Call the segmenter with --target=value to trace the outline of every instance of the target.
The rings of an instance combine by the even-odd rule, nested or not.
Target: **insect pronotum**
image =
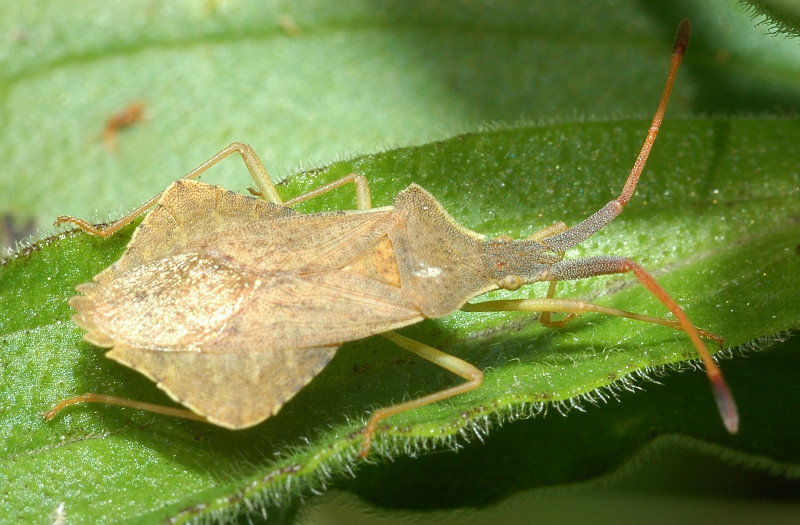
[[[362,456],[367,455],[379,422],[392,415],[479,388],[484,373],[465,361],[394,332],[398,328],[457,311],[540,311],[543,324],[561,326],[577,313],[596,312],[668,326],[686,332],[705,366],[724,424],[732,434],[738,430],[738,416],[733,397],[700,337],[723,341],[717,335],[695,328],[684,312],[644,268],[627,257],[607,255],[564,260],[564,253],[595,233],[619,215],[633,194],[660,126],[680,62],[688,44],[689,24],[684,20],[678,29],[665,88],[644,144],[619,196],[582,222],[570,228],[560,221],[518,241],[505,236],[488,239],[457,224],[428,192],[413,184],[398,194],[392,206],[373,208],[366,178],[356,173],[283,202],[256,153],[248,145],[233,143],[131,213],[106,227],[96,227],[81,219],[61,216],[56,224],[68,222],[95,236],[108,237],[153,207],[134,234],[122,258],[81,286],[69,303],[77,312],[72,319],[85,330],[85,340],[110,350],[107,356],[146,375],[189,411],[89,393],[59,402],[47,415],[48,419],[68,404],[85,401],[111,403],[206,421],[231,429],[251,427],[273,415],[327,364],[342,343],[377,334],[467,380],[461,384],[374,412],[363,430]],[[662,319],[554,296],[557,281],[630,272],[675,315],[675,320]],[[232,153],[239,153],[258,187],[258,199],[192,180]],[[295,212],[291,206],[352,182],[357,194],[357,210],[306,214]],[[470,303],[471,299],[495,289],[513,290],[539,281],[550,281],[547,297]],[[568,314],[558,323],[549,317],[554,311]]]

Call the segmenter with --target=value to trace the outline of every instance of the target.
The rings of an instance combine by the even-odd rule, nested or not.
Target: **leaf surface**
[[[65,301],[77,286],[120,256],[132,230],[103,241],[72,233],[37,241],[0,268],[0,486],[4,487],[0,519],[43,522],[62,507],[70,522],[183,520],[222,516],[264,505],[273,520],[290,519],[300,497],[332,484],[386,508],[453,508],[489,503],[528,488],[579,482],[614,470],[659,436],[676,435],[762,468],[797,475],[798,447],[791,429],[799,427],[791,371],[797,369],[797,338],[770,344],[798,326],[799,192],[798,119],[780,117],[797,107],[800,60],[784,44],[748,28],[747,15],[676,3],[661,11],[626,3],[612,8],[599,4],[581,12],[516,1],[490,11],[474,3],[401,5],[389,2],[330,7],[323,2],[262,5],[219,1],[143,5],[139,2],[16,5],[4,11],[0,22],[10,42],[0,60],[3,167],[12,176],[0,178],[5,231],[47,224],[62,213],[104,220],[138,204],[233,140],[250,141],[275,175],[284,176],[297,164],[327,166],[298,174],[280,192],[291,197],[355,170],[370,177],[375,205],[390,205],[394,194],[414,181],[429,190],[461,224],[487,235],[525,236],[559,219],[573,225],[617,195],[641,143],[663,81],[672,32],[680,17],[691,16],[695,33],[665,123],[639,189],[622,216],[567,256],[610,254],[630,255],[651,271],[698,325],[725,336],[725,348],[760,347],[770,350],[721,363],[741,408],[742,432],[733,438],[723,432],[703,373],[661,374],[663,364],[687,367],[695,354],[682,333],[625,320],[586,315],[559,330],[545,329],[527,314],[458,314],[412,327],[402,332],[460,357],[487,371],[481,390],[395,417],[382,428],[374,448],[376,465],[355,459],[361,425],[372,409],[449,386],[459,380],[376,337],[344,346],[329,367],[274,418],[252,430],[234,432],[113,407],[74,406],[48,424],[38,415],[59,399],[89,390],[163,404],[169,400],[151,383],[82,341]],[[627,276],[560,284],[558,294],[661,317],[665,309]],[[136,99],[145,102],[146,119],[118,132],[115,152],[102,139],[106,119]],[[250,181],[241,165],[230,159],[204,179],[243,191]],[[298,209],[347,209],[355,203],[348,187]],[[383,463],[380,455],[413,456],[436,444],[463,447],[462,451]],[[493,122],[516,122],[520,117],[537,122],[434,141]],[[714,17],[721,16],[740,33],[730,38]],[[544,286],[516,293],[544,295]],[[434,475],[441,488],[425,491]],[[387,149],[397,143],[423,145]]]

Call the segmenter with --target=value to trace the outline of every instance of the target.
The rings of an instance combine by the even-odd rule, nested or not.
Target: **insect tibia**
[[[207,422],[206,418],[186,409],[176,408],[137,401],[113,396],[105,395],[91,392],[60,401],[49,411],[41,415],[47,420],[53,419],[63,408],[78,403],[98,403],[121,406],[179,418]]]

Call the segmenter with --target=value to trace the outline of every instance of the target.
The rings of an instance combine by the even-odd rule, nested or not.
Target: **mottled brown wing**
[[[416,322],[423,318],[393,277],[399,275],[386,232],[393,227],[391,209],[302,215],[279,206],[196,181],[178,181],[168,188],[156,207],[136,231],[128,249],[116,263],[76,289],[83,293],[69,302],[78,311],[73,320],[87,331],[86,340],[107,348],[119,344],[152,350],[222,353],[268,352],[335,345]]]
[[[156,205],[135,231],[124,255],[116,262],[94,277],[94,281],[103,284],[132,269],[154,260],[184,251],[186,245],[225,229],[256,224],[261,225],[262,237],[270,234],[269,221],[274,218],[297,213],[292,209],[230,191],[218,186],[192,180],[177,180],[166,189]]]
[[[323,272],[300,276],[282,276],[269,285],[259,287],[246,305],[228,319],[223,332],[201,344],[202,351],[210,353],[242,351],[245,347],[249,351],[293,351],[298,348],[338,345],[419,322],[424,319],[417,308],[406,304],[400,288],[373,280],[348,270],[339,270],[334,272]]]
[[[76,312],[72,319],[87,331],[85,338],[98,346],[113,348],[107,355],[157,381],[172,397],[217,424],[235,429],[253,425],[274,413],[325,366],[341,343],[421,321],[420,310],[408,302],[400,285],[387,230],[392,227],[391,209],[306,215],[202,183],[181,180],[168,188],[158,205],[137,230],[127,250],[116,263],[76,289],[82,294],[69,300]]]
[[[418,309],[405,303],[402,289],[361,274],[357,270],[345,269],[301,275],[296,272],[275,272],[259,276],[220,260],[195,254],[180,254],[142,265],[105,284],[87,283],[76,288],[83,294],[70,299],[70,305],[77,311],[72,320],[86,330],[85,339],[98,346],[107,347],[123,344],[136,348],[174,352],[201,352],[219,354],[292,351],[303,348],[336,345],[417,322],[423,318]]]
[[[155,382],[175,400],[215,424],[232,429],[246,428],[257,424],[273,415],[327,365],[337,349],[336,346],[299,349],[289,352],[261,352],[245,354],[205,354],[197,352],[162,352],[130,347],[126,345],[116,345],[106,356],[140,372]]]
[[[304,274],[334,270],[344,267],[374,248],[393,226],[392,210],[384,208],[377,209],[277,216],[265,221],[242,224],[231,224],[219,231],[211,232],[186,244],[181,251],[185,252],[208,253],[218,258],[234,260],[240,265],[255,273],[280,271]]]

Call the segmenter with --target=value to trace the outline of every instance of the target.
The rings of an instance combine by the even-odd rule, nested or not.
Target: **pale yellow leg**
[[[393,332],[386,332],[381,335],[405,349],[467,380],[466,382],[420,398],[377,410],[373,413],[364,430],[364,439],[360,453],[360,457],[366,457],[368,453],[379,422],[384,419],[402,412],[440,401],[456,395],[462,394],[478,388],[483,380],[483,372],[474,366],[467,362],[427,345]]]
[[[54,418],[56,414],[66,407],[73,404],[86,402],[95,403],[100,403],[121,406],[169,416],[198,421],[207,422],[206,418],[187,409],[176,408],[111,396],[91,392],[60,401],[49,411],[42,414],[47,421]]]
[[[306,193],[288,200],[283,205],[290,206],[316,197],[349,183],[353,183],[356,188],[357,207],[359,210],[370,209],[372,206],[370,189],[366,177],[357,173],[352,173],[337,180],[310,191]]]
[[[571,320],[577,316],[577,313],[573,312],[567,313],[561,320],[557,321],[550,320],[552,311],[542,311],[539,322],[544,325],[553,328],[560,328],[566,325]],[[547,299],[554,299],[556,287],[558,281],[551,281],[547,293]]]
[[[563,222],[559,221],[543,228],[535,232],[526,238],[528,240],[540,241],[546,238],[563,232],[570,228]]]
[[[497,300],[465,304],[461,309],[468,312],[526,311],[553,312],[559,312],[573,315],[592,312],[627,318],[665,326],[681,331],[685,331],[679,321],[659,318],[603,306],[579,300],[561,299],[548,297],[544,298],[520,299],[514,300]],[[721,337],[711,332],[697,328],[698,333],[703,337],[711,339],[721,345],[725,341]]]
[[[262,162],[253,149],[248,145],[237,143],[232,143],[180,179],[194,179],[225,158],[234,153],[239,153],[256,184],[262,197],[271,202],[282,204],[282,200],[278,194]],[[56,226],[65,223],[70,223],[90,234],[104,238],[110,236],[126,226],[148,210],[159,200],[163,193],[162,191],[128,214],[110,224],[99,228],[82,219],[68,216],[59,216],[55,223]]]
[[[350,182],[355,183],[357,194],[357,204],[359,209],[366,209],[371,207],[371,202],[369,188],[366,178],[356,174],[351,174],[308,193],[294,198],[284,203],[277,191],[263,163],[251,146],[236,142],[223,149],[199,166],[179,179],[194,179],[222,160],[234,153],[239,153],[258,188],[255,193],[264,200],[283,205],[289,205],[316,197]],[[70,223],[89,234],[104,238],[110,236],[132,222],[152,207],[162,197],[162,191],[128,214],[110,224],[100,227],[94,225],[83,219],[69,216],[59,216],[55,223],[56,226],[65,223]]]

